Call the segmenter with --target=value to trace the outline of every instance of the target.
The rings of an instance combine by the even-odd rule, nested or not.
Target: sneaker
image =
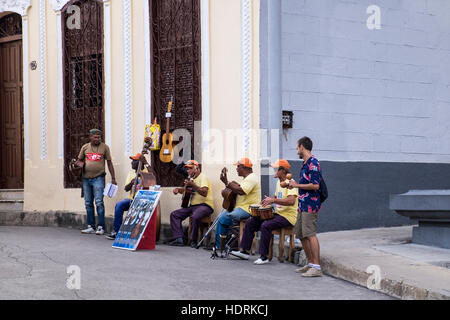
[[[91,234],[95,233],[95,230],[92,226],[88,225],[87,229],[81,230],[81,233],[86,234]]]
[[[182,238],[178,238],[170,242],[169,243],[170,246],[184,246],[184,242],[183,242]]]
[[[302,277],[321,277],[323,275],[322,271],[317,269],[313,267],[311,267],[308,271],[302,274]]]
[[[117,238],[117,233],[113,231],[111,234],[104,236],[108,239],[111,240],[115,240],[116,236]]]
[[[96,235],[102,235],[104,234],[104,230],[102,226],[100,226],[97,228]]]
[[[295,272],[300,273],[305,273],[312,267],[308,264],[303,267],[296,269]]]
[[[263,259],[262,257],[258,258],[254,263],[254,264],[259,265],[265,264],[269,263],[269,260],[266,258]]]
[[[249,258],[249,254],[245,253],[247,252],[241,251],[231,251],[231,253],[230,254],[234,256],[238,257],[244,260],[248,260]]]

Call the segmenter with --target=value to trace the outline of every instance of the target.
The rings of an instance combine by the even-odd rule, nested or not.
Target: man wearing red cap
[[[132,161],[131,162],[131,166],[132,170],[130,170],[127,176],[125,184],[124,190],[129,193],[126,199],[120,201],[116,203],[115,207],[114,222],[114,230],[110,234],[106,236],[107,239],[114,240],[118,233],[122,224],[123,216],[124,212],[129,210],[129,209],[134,197],[132,196],[137,192],[133,192],[132,188],[135,181],[136,176],[139,165],[141,162],[141,172],[148,172],[147,167],[148,169],[149,165],[144,155],[139,153],[129,157]],[[139,178],[138,180],[138,184],[134,187],[137,188],[139,183]]]
[[[173,211],[170,216],[170,223],[174,240],[172,240],[168,245],[179,246],[184,246],[183,236],[182,221],[190,216],[192,217],[192,224],[191,233],[189,236],[191,240],[191,247],[196,247],[197,243],[198,229],[202,218],[209,216],[213,213],[213,201],[211,185],[207,176],[203,173],[202,173],[198,162],[194,160],[189,160],[184,167],[186,168],[189,179],[184,182],[186,187],[192,188],[194,193],[190,201],[190,206]],[[172,193],[176,194],[183,193],[185,188],[175,188]]]
[[[235,208],[231,213],[225,210],[219,215],[216,230],[216,248],[220,249],[220,237],[226,236],[230,227],[241,220],[250,218],[249,209],[250,205],[260,203],[261,197],[261,189],[259,177],[254,174],[252,168],[252,162],[247,158],[242,158],[235,164],[238,175],[244,178],[240,184],[234,181],[228,182],[226,175],[221,176],[221,181],[237,195]]]
[[[281,159],[275,163],[270,165],[276,170],[274,177],[278,179],[276,187],[275,197],[266,197],[261,204],[262,206],[277,205],[273,219],[263,220],[258,217],[252,217],[247,220],[240,245],[242,251],[232,251],[231,254],[245,260],[249,260],[249,251],[251,248],[255,231],[261,231],[261,235],[259,247],[260,258],[253,262],[258,265],[265,264],[269,262],[268,258],[269,248],[272,232],[274,230],[287,227],[291,227],[295,225],[297,217],[298,195],[298,189],[281,188],[281,182],[287,181],[286,176],[290,171],[290,165],[288,161]],[[284,239],[279,240],[284,242]]]

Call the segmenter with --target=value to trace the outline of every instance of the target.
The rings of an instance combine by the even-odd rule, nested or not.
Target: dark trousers
[[[192,215],[192,221],[190,238],[194,241],[197,241],[198,231],[200,224],[202,218],[209,216],[213,213],[213,209],[205,204],[201,204],[197,205],[194,205],[187,208],[182,208],[172,212],[170,216],[170,223],[174,239],[183,237],[182,221]]]
[[[261,231],[261,235],[259,247],[259,251],[260,255],[264,256],[268,256],[269,250],[270,241],[273,229],[274,230],[292,226],[290,222],[282,216],[275,214],[273,219],[266,220],[262,220],[258,217],[252,217],[247,220],[244,229],[240,245],[243,250],[249,251],[251,248],[255,232]],[[284,239],[280,239],[280,241],[284,241]]]

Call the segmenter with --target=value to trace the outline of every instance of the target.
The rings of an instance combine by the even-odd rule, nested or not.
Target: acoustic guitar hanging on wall
[[[172,96],[168,104],[168,110],[166,114],[166,131],[163,136],[162,139],[162,145],[160,151],[160,160],[165,163],[168,163],[172,161],[173,157],[173,146],[172,144],[173,140],[172,133],[170,133],[170,124],[171,112],[173,101],[173,96]]]

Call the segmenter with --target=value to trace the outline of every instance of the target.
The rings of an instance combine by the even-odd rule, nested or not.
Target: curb
[[[402,300],[450,300],[450,296],[437,292],[415,286],[402,281],[398,281],[386,278],[382,278],[380,284],[380,289],[377,290],[369,288],[369,290],[377,291]],[[356,284],[368,288],[367,282],[370,275],[367,272],[348,267],[338,263],[333,262],[333,259],[326,256],[321,256],[321,266],[324,273],[330,276]]]
[[[0,211],[0,226],[21,226],[44,227],[62,227],[74,229],[83,229],[86,225],[86,214],[84,213],[67,211],[50,211],[46,212],[34,211]],[[165,224],[161,224],[159,243],[169,239],[171,235],[171,230],[170,225]],[[114,219],[113,217],[105,216],[105,231],[108,232],[113,229],[113,223]]]

